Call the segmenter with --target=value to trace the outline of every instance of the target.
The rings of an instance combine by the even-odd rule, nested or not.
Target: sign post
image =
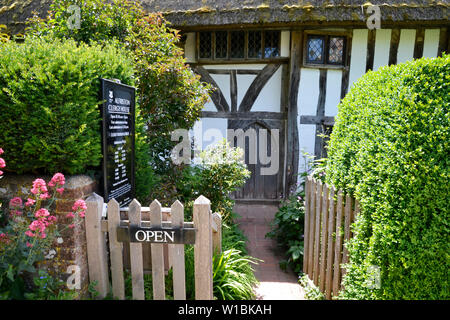
[[[127,206],[135,197],[135,170],[134,166],[135,160],[135,88],[107,79],[101,79],[101,98],[104,102],[101,107],[102,125],[102,140],[103,162],[102,166],[104,198],[107,202],[113,198],[118,202],[120,207]]]

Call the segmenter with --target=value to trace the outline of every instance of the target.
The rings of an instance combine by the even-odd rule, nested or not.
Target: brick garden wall
[[[72,211],[72,207],[75,201],[79,199],[85,199],[90,196],[93,192],[98,192],[98,183],[88,176],[82,175],[75,176],[66,176],[66,182],[64,186],[64,192],[55,203],[51,211],[54,212],[58,219],[58,227],[60,230],[64,228],[66,230],[61,233],[61,237],[56,239],[53,247],[56,252],[54,257],[43,262],[40,266],[46,266],[49,272],[60,279],[66,281],[70,274],[65,272],[69,266],[74,265],[80,267],[80,290],[81,296],[87,295],[88,282],[88,269],[85,230],[84,223],[72,229],[64,227],[70,224],[72,219],[66,218],[67,214]],[[3,200],[3,206],[7,207],[9,200],[16,196],[21,197],[24,201],[33,195],[29,192],[33,182],[38,176],[23,175],[10,175],[6,174],[0,181],[0,199]],[[49,176],[39,176],[48,182],[52,178]]]

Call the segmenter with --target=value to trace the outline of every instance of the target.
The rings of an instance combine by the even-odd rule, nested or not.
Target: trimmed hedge
[[[326,182],[353,194],[361,202],[361,212],[353,226],[354,237],[348,244],[350,259],[347,273],[343,281],[345,289],[340,297],[346,299],[450,299],[449,271],[450,267],[449,207],[450,155],[449,145],[450,139],[450,55],[441,58],[417,60],[367,73],[353,87],[340,105],[334,129],[330,139],[326,175]],[[380,269],[380,285],[373,281],[376,276],[369,271]]]
[[[0,139],[3,149],[8,151],[8,170],[19,174],[27,172],[38,173],[52,173],[60,171],[69,174],[83,173],[87,167],[100,165],[101,155],[100,114],[98,106],[99,102],[100,78],[116,78],[129,85],[133,85],[133,63],[131,58],[123,51],[116,48],[112,45],[94,45],[78,44],[72,40],[40,39],[30,37],[22,43],[9,42],[0,45],[0,106],[1,110]]]

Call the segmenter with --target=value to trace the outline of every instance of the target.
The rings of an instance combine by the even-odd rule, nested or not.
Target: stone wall
[[[65,282],[70,275],[67,271],[69,266],[77,266],[72,268],[80,270],[80,292],[81,296],[86,296],[88,287],[88,272],[85,227],[83,223],[72,229],[64,228],[70,224],[72,219],[66,218],[67,214],[72,211],[72,207],[75,201],[79,199],[85,199],[90,196],[93,192],[98,192],[98,183],[88,176],[82,175],[66,176],[66,181],[63,194],[53,204],[51,212],[57,216],[58,230],[65,229],[55,241],[53,247],[56,252],[53,258],[49,259],[41,263],[41,267],[46,267],[50,273],[57,277]],[[29,192],[33,181],[37,178],[42,178],[48,183],[52,177],[48,176],[16,175],[7,174],[0,181],[0,198],[3,202],[3,206],[7,207],[9,200],[16,196],[21,197],[25,202],[28,197],[34,196]]]

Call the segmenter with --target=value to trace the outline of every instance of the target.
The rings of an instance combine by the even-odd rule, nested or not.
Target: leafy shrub
[[[356,83],[341,103],[330,142],[326,172],[326,182],[353,194],[360,201],[361,211],[353,225],[354,237],[348,244],[350,259],[344,281],[345,289],[340,297],[354,299],[450,299],[450,284],[448,274],[450,268],[449,249],[449,197],[448,188],[450,161],[449,155],[450,127],[450,56],[446,55],[441,58],[417,60],[394,66],[381,68],[376,72],[369,72]],[[381,279],[380,288],[369,286],[372,275],[370,271],[374,266],[379,268]]]
[[[99,97],[100,77],[121,79],[123,83],[132,84],[132,61],[125,52],[111,45],[93,45],[77,44],[71,40],[42,39],[27,37],[24,43],[19,44],[12,41],[0,45],[0,102],[2,117],[0,124],[0,141],[10,154],[8,171],[19,173],[29,172],[49,173],[57,171],[73,174],[84,172],[87,167],[99,165],[101,157]]]
[[[211,209],[221,214],[223,220],[226,224],[231,222],[232,210],[234,202],[230,197],[230,193],[242,186],[250,175],[245,163],[242,159],[243,153],[243,149],[231,147],[225,139],[220,142],[207,148],[199,154],[199,164],[184,168],[183,176],[177,184],[177,189],[186,201],[197,198],[198,196],[203,195],[211,201]],[[189,202],[188,207],[192,206]]]

